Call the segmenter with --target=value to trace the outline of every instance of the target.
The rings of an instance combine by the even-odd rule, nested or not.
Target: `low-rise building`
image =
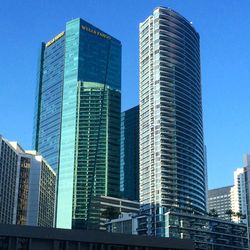
[[[99,231],[93,231],[58,229],[16,225],[0,225],[0,249],[16,250],[18,249],[53,250],[57,249],[64,250],[64,249],[71,250],[100,250],[98,249],[107,250],[194,250],[194,243],[190,240],[175,239],[151,237],[140,236],[125,234],[118,234]]]
[[[14,223],[15,220],[14,215],[14,210],[16,199],[16,192],[18,172],[19,158],[18,152],[13,148],[9,142],[0,135],[0,223],[9,224]]]
[[[231,222],[226,220],[203,215],[199,215],[169,211],[163,217],[154,223],[160,223],[164,229],[162,233],[161,237],[183,239],[191,239],[195,244],[195,249],[200,250],[229,249],[248,250],[247,227],[245,224]],[[127,215],[111,221],[106,225],[109,232],[131,233],[139,235],[145,235],[152,236],[152,229],[150,228],[152,224],[152,216],[144,214],[145,215]]]
[[[44,158],[35,151],[26,151],[16,142],[11,142],[0,136],[0,195],[1,199],[0,206],[0,223],[7,224],[18,224],[39,226],[50,227],[54,227],[55,202],[56,188],[56,174],[48,164]]]
[[[99,211],[99,216],[95,217],[100,219],[96,221],[96,225],[94,229],[106,230],[106,228],[105,224],[112,219],[117,219],[121,213],[129,213],[138,214],[140,206],[139,202],[118,198],[107,196],[98,196],[100,197],[95,197],[95,199],[92,204],[93,204],[93,209],[91,210]]]
[[[108,222],[105,224],[108,232],[117,233],[133,234],[135,235],[139,234],[137,233],[138,223],[137,214],[129,213],[121,213],[118,218]]]
[[[184,239],[192,239],[195,243],[195,248],[201,250],[228,249],[247,250],[248,248],[247,228],[246,224],[236,223],[221,219],[208,216],[195,215],[191,214],[185,214],[173,212],[167,212],[165,215],[165,237]]]

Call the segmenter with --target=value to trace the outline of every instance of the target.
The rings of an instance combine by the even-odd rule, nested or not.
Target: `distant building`
[[[246,190],[246,178],[245,174],[246,170],[245,166],[246,166],[250,164],[246,162],[247,156],[246,154],[244,157],[244,162],[246,165],[241,168],[237,168],[234,172],[234,185],[232,189],[231,200],[232,206],[232,210],[235,214],[232,218],[233,221],[237,222],[242,221],[246,223],[246,218],[243,219],[239,216],[234,216],[238,214],[236,213],[246,216],[247,212]]]
[[[234,184],[233,186],[218,188],[220,189],[209,190],[209,197],[208,202],[209,206],[209,210],[215,209],[219,216],[219,217],[230,220],[234,222],[241,223],[247,223],[248,228],[248,232],[249,244],[250,242],[250,155],[246,154],[243,158],[243,167],[237,168],[234,172]],[[230,210],[231,214],[223,217],[223,213]],[[250,243],[249,246],[250,249]]]
[[[39,226],[48,227],[53,227],[54,225],[56,185],[56,174],[44,159],[35,151],[24,151],[17,142],[11,142],[0,136],[0,195],[1,199],[0,206],[0,223],[9,224],[18,224]]]
[[[121,160],[120,164],[121,168],[120,173],[121,176],[120,187],[123,198],[131,200],[139,201],[139,107],[138,105],[121,113]]]
[[[226,212],[231,209],[232,209],[231,198],[232,186],[229,186],[220,188],[214,189],[212,189],[208,191],[208,210],[209,212],[213,210],[216,212],[219,218],[228,220],[231,218],[230,217]]]
[[[241,222],[246,223],[247,221],[246,217],[247,213],[247,199],[248,185],[249,185],[247,177],[247,172],[250,165],[250,155],[244,155],[244,166],[241,168],[237,168],[234,172],[234,185],[226,187],[216,188],[218,189],[212,189],[208,191],[208,207],[210,212],[213,208],[220,218],[231,220],[235,222]],[[231,209],[232,214],[230,215],[225,213]]]
[[[15,250],[19,249],[50,250],[66,250],[97,250],[101,249],[106,250],[127,250],[125,249],[134,250],[194,250],[194,243],[190,240],[175,239],[165,238],[147,237],[125,234],[103,232],[90,230],[86,231],[82,230],[71,230],[25,226],[17,225],[0,225],[0,249],[4,249]]]
[[[245,198],[246,208],[246,217],[248,229],[248,234],[249,250],[250,248],[250,155],[245,155],[244,158],[244,170],[245,184],[246,200]]]

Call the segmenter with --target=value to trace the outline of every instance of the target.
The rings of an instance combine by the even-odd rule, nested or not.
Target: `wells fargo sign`
[[[66,33],[64,31],[62,32],[55,37],[53,39],[46,43],[46,47],[50,46],[52,44],[60,38]]]
[[[104,39],[106,39],[110,40],[112,38],[104,33],[97,31],[86,26],[83,25],[81,26],[82,30],[83,30],[98,36]]]

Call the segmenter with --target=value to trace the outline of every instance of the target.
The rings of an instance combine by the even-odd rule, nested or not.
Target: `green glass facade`
[[[117,140],[120,134],[119,132],[120,106],[116,104],[120,102],[120,91],[115,90],[104,84],[89,82],[79,82],[78,86],[77,119],[76,162],[77,168],[75,172],[74,186],[73,203],[75,204],[73,216],[73,228],[94,228],[99,227],[100,211],[94,207],[96,198],[104,194],[115,197],[119,196],[119,190],[117,185],[119,176],[119,163],[116,156],[119,155],[119,140]]]
[[[120,189],[123,197],[130,200],[139,201],[139,105],[134,107],[121,113],[121,143],[120,178]]]
[[[56,217],[56,226],[60,228],[90,228],[93,221],[97,221],[98,212],[92,213],[92,198],[97,195],[105,195],[118,196],[119,192],[120,130],[120,113],[121,99],[120,95],[121,85],[121,42],[81,19],[74,19],[66,24],[66,32],[56,37],[46,44],[47,49],[60,41],[64,41],[63,68],[63,81],[61,91],[62,98],[58,100],[61,112],[58,119],[60,126],[58,130],[59,134],[59,146],[57,154],[59,160],[58,169],[57,206]],[[36,115],[35,124],[39,121],[40,116]],[[54,74],[58,73],[55,68]]]

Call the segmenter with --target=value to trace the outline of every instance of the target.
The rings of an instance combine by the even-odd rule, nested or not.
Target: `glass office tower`
[[[64,80],[64,64],[65,36],[65,32],[63,32],[46,44],[42,43],[40,54],[39,66],[38,81],[36,95],[36,107],[34,119],[33,148],[39,152],[49,163],[52,168],[57,171],[59,163],[60,134],[61,128],[62,97],[63,84]]]
[[[139,201],[139,107],[138,105],[134,107],[125,111],[121,115],[121,160],[120,164],[121,172],[120,170],[121,181],[120,186],[121,192],[123,197],[130,200]]]
[[[35,122],[34,144],[38,150],[54,168],[58,168],[58,178],[56,226],[62,228],[91,228],[98,220],[99,211],[93,211],[92,202],[95,196],[102,195],[119,196],[120,132],[121,50],[121,42],[81,19],[74,19],[66,24],[66,31],[61,33],[46,44],[42,44],[41,62],[37,95],[37,106]],[[45,80],[45,74],[51,74]],[[47,92],[42,91],[47,88]]]
[[[152,216],[153,234],[160,235],[165,234],[161,231],[164,227],[162,215],[168,210],[201,214],[206,211],[206,174],[204,156],[202,110],[200,73],[200,56],[199,35],[195,30],[192,24],[179,14],[168,8],[158,7],[140,26],[140,201]],[[154,217],[157,213],[160,217]]]

